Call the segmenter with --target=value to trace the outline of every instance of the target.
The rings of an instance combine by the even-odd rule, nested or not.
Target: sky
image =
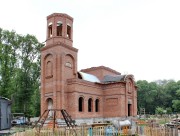
[[[79,49],[78,54],[78,70],[102,65],[113,69],[124,74],[133,74],[136,80],[146,80],[150,82],[161,79],[162,80],[166,79],[167,80],[173,79],[176,81],[180,80],[180,50],[178,47],[180,44],[180,0],[0,0],[0,27],[6,30],[14,30],[19,34],[23,35],[30,34],[36,36],[40,43],[46,41],[46,17],[53,13],[65,13],[74,18],[73,29],[73,47]]]

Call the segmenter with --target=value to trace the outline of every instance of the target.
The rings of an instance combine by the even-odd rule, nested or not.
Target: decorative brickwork
[[[121,75],[121,73],[114,70],[110,68],[104,66],[94,67],[86,69],[81,70],[81,74],[78,73],[77,68],[77,57],[78,49],[73,47],[73,18],[66,14],[56,13],[48,16],[47,19],[47,36],[46,45],[41,50],[41,113],[43,113],[45,109],[49,108],[58,109],[65,109],[71,115],[73,119],[99,118],[111,118],[115,117],[136,116],[137,114],[137,88],[134,81],[133,75]],[[60,119],[63,116],[58,115]],[[103,78],[108,75],[107,79]],[[95,77],[96,77],[96,82],[94,81]],[[89,78],[91,80],[86,80]]]

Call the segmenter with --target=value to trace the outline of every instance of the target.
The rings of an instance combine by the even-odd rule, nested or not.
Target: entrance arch
[[[53,102],[52,98],[48,98],[47,101],[47,108],[48,110],[53,109]],[[52,117],[53,116],[53,112],[51,111],[50,110],[48,117]]]

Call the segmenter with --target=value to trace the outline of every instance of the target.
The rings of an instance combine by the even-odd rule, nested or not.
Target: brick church
[[[77,60],[78,50],[73,45],[73,18],[66,14],[59,13],[55,13],[47,16],[47,37],[46,44],[41,50],[41,114],[47,109],[65,109],[71,116],[71,117],[77,121],[99,121],[130,116],[137,116],[137,87],[136,87],[133,75],[121,75],[121,73],[114,70],[105,66],[93,67],[77,71]],[[59,114],[59,118],[63,117]]]

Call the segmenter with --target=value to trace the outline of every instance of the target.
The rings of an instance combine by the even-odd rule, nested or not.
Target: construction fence
[[[180,130],[178,130],[178,128],[162,127],[155,127],[141,126],[137,126],[137,130],[136,133],[140,136],[180,136]]]
[[[116,129],[112,126],[100,127],[93,127],[83,126],[79,126],[73,129],[69,129],[68,127],[55,128],[54,130],[49,128],[42,128],[41,131],[39,131],[35,129],[27,130],[23,132],[19,132],[13,135],[13,136],[180,136],[180,132],[178,135],[178,129],[176,128],[158,127],[154,128],[155,127],[141,126],[137,126],[136,130],[135,131],[126,127],[125,127],[121,129]]]

